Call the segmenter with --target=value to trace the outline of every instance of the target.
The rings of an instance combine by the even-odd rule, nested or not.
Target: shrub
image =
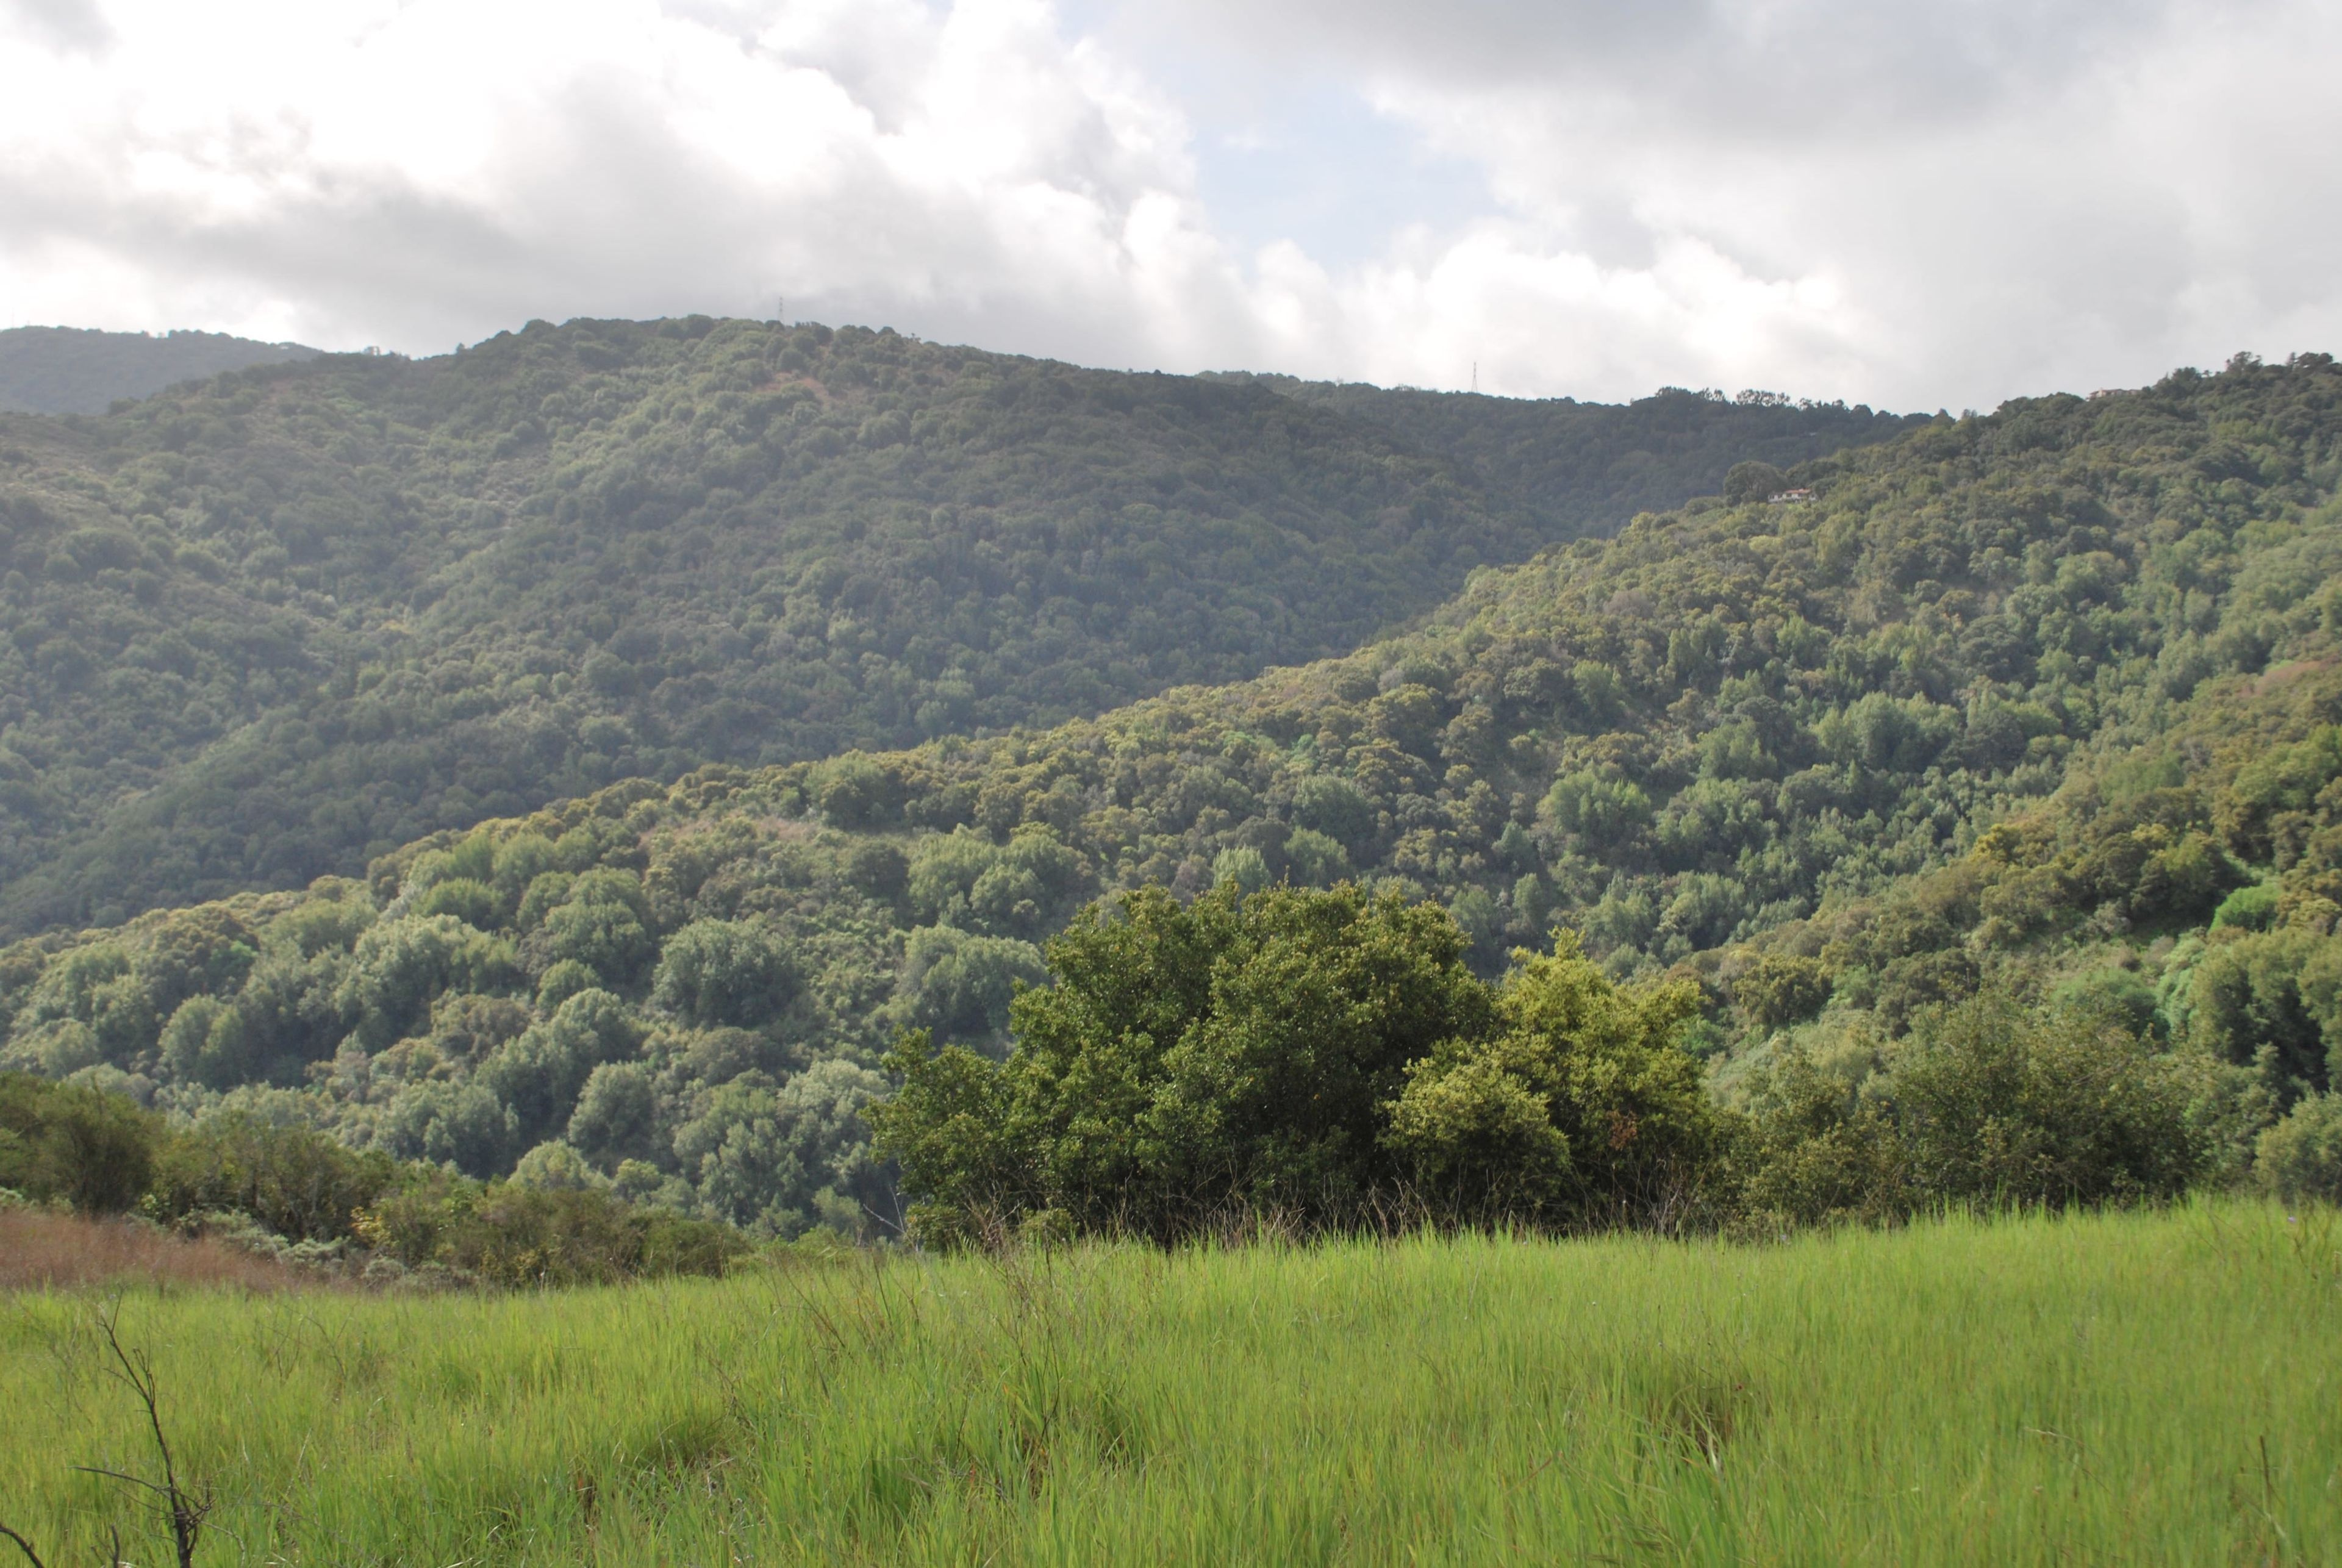
[[[1328,834],[1312,828],[1296,828],[1287,837],[1284,852],[1293,880],[1304,885],[1327,886],[1350,875],[1351,862],[1341,844]]]
[[[550,1135],[571,1118],[583,1087],[597,1065],[634,1059],[641,1045],[641,1030],[616,997],[605,991],[588,990],[568,998],[552,1016],[499,1047],[482,1063],[474,1084],[485,1088],[511,1117],[524,1145]]]
[[[1828,970],[1819,960],[1773,951],[1763,954],[1734,984],[1734,998],[1750,1023],[1760,1028],[1775,1028],[1814,1017],[1828,1001],[1833,986]]]
[[[377,1050],[418,1029],[427,1020],[432,1002],[446,992],[492,992],[507,987],[520,978],[509,944],[485,934],[451,914],[440,914],[378,923],[358,939],[341,993],[342,1006],[357,1020],[358,1036],[370,1047]],[[478,884],[439,884],[433,892],[444,887]]]
[[[2325,1084],[2329,1051],[2325,1017],[2335,1015],[2342,986],[2342,944],[2300,928],[2282,927],[2212,941],[2190,974],[2187,1011],[2192,1037],[2217,1054],[2238,1064],[2254,1062],[2263,1049],[2273,1049],[2278,1072],[2316,1085]]]
[[[606,984],[623,988],[633,986],[658,953],[639,878],[626,871],[605,868],[589,871],[576,876],[560,903],[545,913],[541,926],[528,940],[525,949],[537,956],[539,974],[565,960],[586,965]]]
[[[1839,1218],[1886,1220],[1947,1204],[2066,1206],[2166,1198],[2178,1194],[2207,1170],[2211,1154],[2188,1059],[2155,1051],[2101,1008],[2029,1010],[2004,994],[1989,993],[1952,1007],[1927,1010],[1887,1071],[1864,1079],[1828,1072],[1810,1053],[1794,1047],[1754,1074],[1735,1159],[1745,1212],[1753,1219],[1810,1223]]]
[[[1293,810],[1294,821],[1302,828],[1322,834],[1347,852],[1356,853],[1376,834],[1378,816],[1375,804],[1358,786],[1348,780],[1329,774],[1314,774],[1303,779],[1296,787]]]
[[[586,1081],[567,1125],[565,1141],[607,1172],[631,1159],[648,1159],[657,1152],[658,1097],[649,1069],[637,1063],[606,1063],[596,1066]]]
[[[2250,931],[2267,930],[2274,920],[2280,890],[2272,884],[2259,884],[2236,889],[2220,903],[2213,916],[2212,924],[2216,929],[2231,927]]]
[[[1737,504],[1764,500],[1786,488],[1787,482],[1781,469],[1762,461],[1751,460],[1736,464],[1726,474],[1723,497],[1730,504]]]
[[[552,964],[540,978],[536,996],[538,1011],[549,1015],[572,997],[582,992],[601,988],[601,979],[590,966],[573,959],[564,959]]]
[[[1021,994],[1010,1009],[1019,1049],[997,1068],[957,1046],[936,1052],[922,1034],[905,1037],[890,1060],[906,1082],[893,1104],[871,1109],[884,1151],[900,1161],[925,1235],[941,1241],[967,1237],[987,1210],[1016,1222],[1033,1209],[1061,1208],[1082,1228],[1126,1226],[1168,1238],[1235,1207],[1277,1206],[1310,1221],[1350,1214],[1394,1185],[1402,1162],[1383,1142],[1386,1104],[1404,1089],[1406,1066],[1449,1036],[1481,1034],[1492,1014],[1487,992],[1461,964],[1465,938],[1444,910],[1345,886],[1323,893],[1279,885],[1246,898],[1229,885],[1184,906],[1160,887],[1128,895],[1116,914],[1093,904],[1046,948],[1059,984]]]
[[[1241,893],[1257,892],[1268,885],[1271,874],[1266,859],[1257,848],[1237,845],[1219,852],[1213,863],[1214,885],[1232,885]]]
[[[771,1024],[794,999],[799,984],[799,966],[788,945],[777,933],[751,922],[710,919],[686,924],[668,940],[659,961],[653,993],[654,1000],[695,1026],[762,1027]]]
[[[218,1116],[168,1142],[161,1151],[141,1207],[151,1218],[178,1223],[205,1212],[226,1210],[245,1213],[267,1230],[293,1242],[329,1242],[351,1236],[355,1214],[399,1180],[397,1165],[385,1153],[358,1153],[310,1128],[276,1125],[243,1113]]]
[[[425,917],[445,914],[477,930],[489,931],[501,924],[501,906],[495,892],[483,882],[464,876],[434,883],[413,904],[413,914]]]
[[[2342,1204],[2342,1094],[2326,1094],[2304,1097],[2288,1114],[2261,1134],[2256,1149],[2256,1168],[2264,1185],[2289,1202],[2311,1199]]]
[[[676,1131],[673,1149],[696,1181],[708,1213],[769,1235],[794,1236],[821,1223],[851,1235],[867,1229],[867,1211],[889,1208],[862,1112],[888,1087],[881,1075],[849,1062],[835,1059],[815,1064],[776,1090],[746,1079],[708,1094],[700,1115]]]
[[[913,929],[906,943],[905,966],[896,988],[896,1011],[911,1026],[929,1030],[946,1040],[991,1042],[1006,1031],[1010,1005],[1019,984],[1046,984],[1048,973],[1038,948],[1013,938],[974,935],[947,926]]]
[[[576,1148],[559,1140],[548,1140],[534,1146],[517,1161],[508,1182],[515,1186],[549,1191],[576,1191],[598,1189],[608,1185],[608,1180],[592,1166]]]
[[[451,1165],[468,1174],[483,1177],[501,1168],[523,1136],[517,1116],[485,1084],[424,1081],[404,1088],[388,1107],[379,1133],[384,1146],[398,1159]]]
[[[1567,1221],[1643,1219],[1666,1212],[1701,1180],[1716,1144],[1716,1125],[1695,1061],[1676,1043],[1681,1027],[1699,1012],[1696,988],[1682,983],[1617,988],[1579,954],[1575,934],[1564,933],[1550,954],[1531,958],[1496,991],[1494,1031],[1483,1038],[1450,1037],[1408,1066],[1405,1091],[1390,1104],[1386,1144],[1409,1162],[1420,1195],[1449,1210]]]
[[[1764,1228],[1781,1223],[1812,1224],[1841,1220],[1877,1221],[1906,1215],[1913,1206],[1906,1174],[1905,1151],[1890,1117],[1859,1083],[1827,1069],[1808,1048],[1796,1044],[1751,1074],[1747,1114],[1738,1126],[1734,1156],[1743,1221]]]
[[[719,1274],[749,1247],[746,1238],[720,1224],[636,1208],[599,1190],[542,1190],[506,1183],[486,1187],[443,1177],[403,1186],[359,1217],[358,1231],[364,1242],[410,1268],[436,1264],[485,1283],[514,1287],[600,1283],[664,1273]]]
[[[80,1086],[51,1084],[27,1074],[0,1072],[0,1185],[37,1202],[62,1201],[86,1214],[119,1213],[135,1206],[148,1188],[157,1148],[166,1135],[160,1119],[125,1098]]]
[[[2003,994],[1988,994],[1925,1017],[1893,1072],[1889,1092],[1916,1188],[1928,1200],[2064,1205],[2172,1196],[2186,1189],[2205,1158],[2189,1120],[2187,1087],[2177,1062],[2100,1015],[2029,1011]]]

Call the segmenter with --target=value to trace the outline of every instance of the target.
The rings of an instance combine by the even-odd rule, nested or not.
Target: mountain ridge
[[[0,330],[0,412],[101,414],[118,401],[142,399],[174,385],[259,365],[295,363],[317,356],[321,351],[293,343],[264,343],[224,334],[176,329],[163,335],[30,325]]]

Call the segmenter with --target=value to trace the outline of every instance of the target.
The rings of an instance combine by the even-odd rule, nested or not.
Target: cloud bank
[[[2178,363],[2338,345],[2342,101],[2321,78],[2342,50],[2342,13],[2316,0],[2085,0],[2061,6],[1965,0],[1923,8],[1809,0],[1397,4],[1384,0],[1050,5],[1039,0],[0,0],[0,322],[210,329],[429,354],[531,318],[704,312],[884,323],[926,335],[1113,366],[1234,367],[1536,394],[1633,396],[1661,384],[1763,386],[1896,406],[1986,405],[2017,393],[2136,382]],[[1320,125],[1310,177],[1353,196],[1382,238],[1360,254],[1333,255],[1256,211],[1240,235],[1219,154],[1269,121],[1307,140],[1312,103],[1353,103],[1388,136]],[[1394,165],[1393,146],[1456,172],[1433,202]]]

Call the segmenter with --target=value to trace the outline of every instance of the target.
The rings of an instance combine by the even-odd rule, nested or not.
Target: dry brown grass
[[[318,1285],[317,1277],[238,1250],[215,1239],[185,1240],[129,1222],[97,1220],[34,1210],[0,1211],[0,1291],[85,1286],[120,1283],[162,1283],[261,1291],[276,1291]]]

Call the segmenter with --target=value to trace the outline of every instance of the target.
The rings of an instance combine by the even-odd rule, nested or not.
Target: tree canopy
[[[1610,467],[1635,464],[1638,498],[1673,503],[1714,486],[1738,442],[1804,454],[1894,434],[1902,421],[1840,408],[1757,409],[1696,399],[1541,406],[1546,433],[1599,426],[1586,461],[1517,492],[1412,433],[1249,384],[1077,369],[866,330],[699,318],[535,324],[448,356],[337,355],[237,372],[91,418],[0,417],[0,930],[116,922],[145,908],[351,874],[399,844],[642,776],[667,782],[711,762],[753,766],[1089,715],[1183,684],[1226,682],[1346,650],[1434,606],[1476,569],[1624,523]]]
[[[865,1111],[894,1090],[888,1042],[927,1030],[926,1094],[986,1133],[939,1164],[898,1144],[905,1172],[1011,1213],[1161,1215],[1178,1201],[1347,1205],[1428,1183],[1458,1212],[1532,1212],[1568,1224],[1666,1202],[1703,1133],[1677,1102],[1688,1060],[1712,1107],[1772,1130],[1702,1157],[1723,1171],[1777,1134],[1818,1163],[1771,1189],[1783,1213],[1850,1213],[1896,1192],[2154,1194],[2183,1171],[2242,1171],[2265,1138],[2297,1189],[2319,1190],[2342,1035],[2342,372],[2306,356],[2174,375],[2133,394],[2034,399],[1805,464],[1795,490],[1709,498],[1484,573],[1415,628],[1338,657],[1033,729],[626,781],[525,812],[417,836],[341,876],[28,937],[0,952],[5,1063],[201,1116],[258,1106],[351,1143],[486,1174],[586,1169],[612,1190],[786,1231],[891,1213],[891,1176]],[[1311,1122],[1266,1062],[1335,1047],[1277,1031],[1282,1009],[1345,1018],[1370,975],[1416,998],[1306,1070],[1345,1087]],[[1216,1153],[1172,1179],[1129,1150],[1170,1144],[1136,1109],[1096,1117],[1056,1094],[1053,1060],[1116,1084]],[[2047,1024],[2008,1061],[1948,1014],[1997,998]],[[1152,978],[1114,1019],[1070,977],[1086,962]],[[2143,1132],[2075,1153],[2072,1130],[2101,1116]],[[2092,1079],[2061,1052],[2112,1060],[2130,1050],[2139,1067]],[[1981,1164],[1953,1158],[1990,1124],[2009,1140]],[[2184,1103],[2193,1144],[2170,1143],[2169,1107]],[[1143,937],[1194,964],[1122,951]]]

